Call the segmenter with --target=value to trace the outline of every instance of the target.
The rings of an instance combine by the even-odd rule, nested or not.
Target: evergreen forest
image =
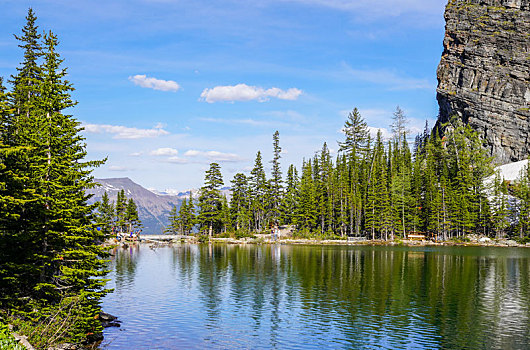
[[[141,220],[139,218],[137,205],[132,198],[126,198],[125,190],[121,189],[117,194],[116,201],[110,201],[108,194],[104,192],[101,199],[98,203],[97,212],[99,226],[98,229],[102,230],[106,236],[120,234],[131,233],[137,231],[139,231],[142,226]]]
[[[95,216],[95,205],[88,205],[85,189],[95,186],[91,172],[93,168],[101,165],[104,161],[86,161],[86,148],[80,124],[70,113],[76,104],[71,95],[74,86],[67,80],[67,71],[58,52],[59,39],[50,31],[41,32],[37,26],[35,13],[30,8],[22,32],[16,36],[23,58],[15,73],[6,80],[0,78],[0,314],[0,328],[4,334],[5,324],[10,323],[15,331],[26,336],[34,347],[44,350],[56,343],[89,343],[101,338],[100,300],[109,290],[105,289],[106,261],[107,252],[101,244],[105,238],[104,231],[96,229],[99,225]]]
[[[288,226],[296,237],[315,238],[335,238],[358,237],[376,240],[392,240],[405,238],[410,234],[421,234],[428,238],[440,241],[453,240],[466,240],[469,234],[485,235],[494,238],[512,237],[523,242],[529,241],[530,207],[530,171],[526,166],[513,184],[503,180],[494,170],[494,164],[478,134],[455,117],[446,125],[437,125],[432,131],[426,123],[424,132],[410,142],[406,114],[397,106],[391,127],[392,136],[384,139],[380,130],[374,138],[370,135],[367,124],[356,108],[349,114],[343,129],[344,139],[338,142],[339,151],[333,158],[326,142],[312,157],[303,160],[301,168],[290,165],[284,178],[280,164],[281,152],[278,130],[273,135],[273,156],[270,162],[270,177],[267,178],[262,153],[258,151],[250,174],[237,173],[230,182],[231,194],[230,200],[219,191],[224,184],[219,164],[213,162],[206,172],[204,183],[196,200],[191,197],[183,203],[179,211],[174,207],[167,232],[189,234],[194,226],[203,234],[234,235],[239,237],[255,233],[268,233],[272,225]]]

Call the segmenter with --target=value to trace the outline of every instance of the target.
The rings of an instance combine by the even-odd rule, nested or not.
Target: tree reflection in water
[[[117,292],[124,295],[131,293],[144,300],[150,310],[158,310],[158,315],[137,310],[132,314],[126,307],[115,311],[123,320],[130,346],[138,348],[210,347],[221,348],[247,347],[312,348],[330,347],[451,348],[530,348],[530,251],[523,249],[439,247],[435,248],[261,245],[181,244],[152,251],[146,246],[130,250],[117,250],[113,263]],[[126,327],[126,321],[131,324],[148,324],[150,339],[165,339],[162,343],[146,343],[141,327]],[[107,334],[116,336],[108,348],[119,345],[122,335],[110,329]],[[156,283],[144,271],[156,271],[161,282]],[[151,300],[137,294],[153,288]],[[109,295],[108,308],[118,307]]]

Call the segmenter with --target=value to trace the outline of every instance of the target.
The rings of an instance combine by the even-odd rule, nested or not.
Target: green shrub
[[[241,229],[235,232],[235,238],[239,239],[244,238],[255,238],[255,235],[250,232],[249,231],[244,229]]]
[[[227,231],[228,232],[223,232],[217,235],[218,238],[232,238],[233,234],[232,233]]]
[[[25,347],[18,343],[14,337],[12,335],[7,325],[1,322],[0,323],[0,349],[4,350],[25,350]]]
[[[103,328],[99,319],[99,309],[94,309],[88,301],[86,293],[82,293],[78,296],[70,297],[66,297],[54,304],[44,303],[40,303],[33,301],[28,303],[28,308],[29,312],[24,313],[20,312],[9,317],[9,323],[13,324],[14,328],[18,334],[27,336],[30,343],[37,349],[46,349],[54,345],[64,343],[90,343],[102,339],[102,334]]]
[[[197,241],[200,243],[204,243],[209,242],[209,236],[205,234],[199,234],[197,237]]]
[[[470,242],[470,238],[466,236],[462,236],[464,237],[454,237],[450,238],[450,242],[451,241],[455,243],[465,243]]]
[[[527,237],[520,237],[519,236],[512,238],[519,244],[525,244],[530,243],[530,237],[526,236]]]

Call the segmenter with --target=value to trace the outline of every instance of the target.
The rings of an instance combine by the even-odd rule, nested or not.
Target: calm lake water
[[[288,349],[356,348],[377,349],[441,348],[446,349],[530,349],[530,249],[518,248],[430,247],[413,248],[407,247],[299,246],[273,245],[182,245],[152,249],[147,245],[117,250],[111,264],[110,286],[116,289],[103,300],[103,310],[119,317],[123,327],[105,329],[104,349],[203,349],[207,348]]]

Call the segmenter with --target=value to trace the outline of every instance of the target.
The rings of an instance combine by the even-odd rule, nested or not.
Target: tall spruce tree
[[[280,218],[280,206],[282,202],[283,191],[282,174],[280,165],[281,153],[281,148],[279,142],[279,133],[277,130],[273,135],[273,158],[271,162],[272,165],[271,170],[270,190],[271,204],[271,217],[273,221],[277,222]]]
[[[98,213],[99,223],[105,235],[110,235],[113,229],[114,223],[114,205],[110,202],[109,197],[106,191],[105,191],[100,202],[98,204]]]
[[[526,237],[524,236],[530,237],[530,167],[528,162],[521,170],[514,187],[514,193],[517,199],[517,203],[515,209],[515,216],[517,217],[516,232],[520,238]]]
[[[32,8],[29,8],[26,18],[26,24],[22,30],[22,35],[14,37],[20,42],[19,47],[25,51],[23,55],[24,59],[21,66],[17,68],[17,74],[12,76],[10,81],[13,86],[13,91],[11,95],[14,112],[8,126],[8,133],[11,141],[16,142],[17,137],[23,137],[24,132],[30,132],[27,127],[31,127],[31,120],[30,116],[35,112],[35,101],[39,94],[39,90],[42,77],[39,59],[43,54],[41,42],[40,43],[41,36],[38,32],[37,19]]]
[[[295,214],[298,207],[299,199],[299,181],[298,172],[295,166],[291,164],[288,169],[286,183],[286,189],[284,197],[282,202],[281,219],[282,223],[289,225],[293,225],[295,222]]]
[[[232,219],[230,213],[230,209],[227,198],[223,194],[221,202],[221,207],[219,215],[222,233],[226,233],[230,230],[232,230]]]
[[[297,212],[296,222],[297,228],[301,229],[309,233],[315,230],[317,223],[317,207],[315,185],[313,179],[313,169],[311,160],[303,163],[302,170],[302,175],[300,183],[299,204]]]
[[[127,202],[125,213],[125,219],[127,228],[128,226],[128,231],[131,232],[135,230],[140,228],[142,226],[141,221],[139,218],[137,206],[133,199],[129,198]]]
[[[346,153],[348,162],[349,182],[348,197],[348,201],[350,225],[350,234],[359,236],[361,231],[363,204],[362,196],[361,171],[361,162],[367,149],[368,133],[367,125],[357,108],[353,108],[355,109],[349,114],[344,126],[343,131],[345,135],[345,141],[339,142],[340,150]]]
[[[510,225],[509,219],[508,196],[508,190],[506,181],[502,180],[500,175],[497,171],[494,177],[493,190],[493,195],[491,199],[491,206],[493,226],[495,233],[496,238],[504,238],[507,230]]]
[[[115,214],[116,220],[115,218],[116,227],[117,231],[121,233],[127,230],[126,225],[126,212],[127,200],[124,189],[121,189],[117,194],[115,206]]]
[[[209,236],[211,237],[214,233],[214,229],[218,229],[220,223],[221,199],[220,188],[223,184],[219,163],[211,163],[209,170],[206,171],[205,178],[205,185],[201,188],[198,203],[199,208],[198,221],[202,228],[207,230]]]
[[[177,234],[183,231],[183,228],[181,222],[179,212],[178,214],[176,205],[173,205],[168,218],[169,223],[168,224],[165,228],[163,233],[172,234]],[[184,199],[181,205],[182,209],[182,206],[186,206],[186,199]]]
[[[100,310],[99,300],[107,292],[104,288],[104,249],[98,243],[104,239],[104,233],[96,229],[96,219],[93,214],[95,207],[87,204],[88,197],[84,190],[94,186],[90,168],[100,165],[102,161],[84,161],[86,154],[84,139],[80,134],[80,122],[63,111],[76,105],[69,95],[73,88],[65,79],[66,73],[56,49],[58,39],[50,32],[44,36],[42,47],[35,23],[36,17],[30,8],[22,36],[17,36],[24,51],[24,61],[17,74],[12,78],[13,90],[10,101],[12,114],[3,119],[1,158],[4,169],[0,181],[3,185],[0,191],[0,202],[8,214],[2,217],[0,224],[1,242],[12,244],[11,254],[2,256],[10,267],[1,271],[2,279],[0,290],[2,305],[11,307],[11,313],[22,314],[36,322],[49,322],[43,320],[59,310],[55,317],[63,318],[66,325],[64,336],[74,341],[85,340],[88,334],[100,334],[102,328],[97,316]],[[73,317],[77,321],[68,323]]]
[[[234,223],[236,232],[242,231],[250,231],[251,229],[250,215],[249,211],[250,207],[250,197],[248,179],[243,173],[237,173],[232,181],[232,195],[230,203],[230,207],[233,224]]]
[[[191,234],[196,223],[195,207],[194,202],[192,191],[190,191],[186,209],[185,216],[184,226],[185,234]]]
[[[252,201],[251,202],[251,209],[254,225],[254,229],[259,232],[265,228],[266,224],[266,214],[267,192],[268,184],[263,166],[261,152],[258,150],[253,168],[251,172],[249,181]]]

